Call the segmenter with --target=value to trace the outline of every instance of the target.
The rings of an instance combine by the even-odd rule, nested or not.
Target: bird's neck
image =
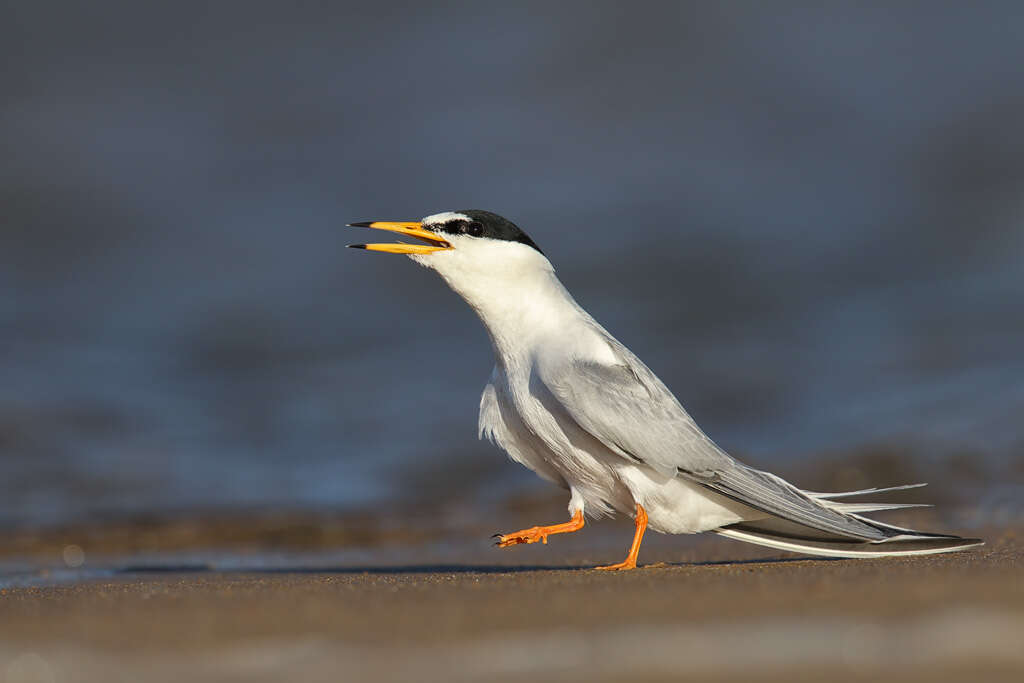
[[[575,301],[553,272],[550,270],[508,283],[506,287],[484,289],[470,286],[460,287],[461,283],[448,281],[478,315],[487,330],[499,364],[522,361],[533,352],[537,345],[557,335],[572,334],[583,331],[590,317]]]

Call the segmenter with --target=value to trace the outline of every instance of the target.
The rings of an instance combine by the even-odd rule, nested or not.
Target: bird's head
[[[438,272],[457,292],[468,298],[468,294],[509,285],[543,272],[551,273],[551,265],[535,243],[512,222],[496,214],[480,210],[463,210],[430,215],[417,222],[392,222],[380,221],[353,223],[348,225],[384,230],[416,238],[423,243],[413,244],[401,242],[349,245],[354,248],[409,256],[415,261]]]

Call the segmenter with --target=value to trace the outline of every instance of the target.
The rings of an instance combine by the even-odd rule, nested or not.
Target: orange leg
[[[596,569],[614,571],[635,569],[637,565],[636,563],[640,546],[648,521],[647,513],[641,505],[637,504],[637,508],[635,520],[635,533],[629,553],[625,560],[616,564],[605,566],[596,567]]]
[[[537,526],[503,535],[499,534],[494,535],[499,539],[494,544],[502,548],[519,544],[529,544],[540,541],[546,544],[548,535],[575,532],[584,527],[584,520],[582,511],[577,511],[569,522],[547,526]]]

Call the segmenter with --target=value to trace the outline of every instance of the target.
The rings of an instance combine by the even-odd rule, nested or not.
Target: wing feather
[[[647,369],[648,378],[627,363],[609,365],[579,360],[562,364],[539,364],[537,378],[573,420],[613,452],[634,462],[640,462],[666,475],[673,476],[681,462],[711,470],[723,459],[716,454],[717,449],[667,389]]]
[[[503,383],[496,371],[483,391],[481,398],[478,423],[478,438],[489,440],[507,453],[510,458],[535,472],[544,479],[555,483],[564,488],[569,488],[562,476],[553,465],[544,458],[532,445],[526,429],[516,412],[505,407]]]
[[[579,359],[552,359],[536,364],[536,377],[576,423],[606,446],[610,451],[635,463],[642,463],[668,476],[682,476],[757,510],[812,528],[859,540],[880,541],[892,534],[868,520],[830,508],[778,477],[743,465],[727,454],[703,433],[674,396],[648,368],[627,349],[608,336],[608,341],[618,362],[611,364]]]

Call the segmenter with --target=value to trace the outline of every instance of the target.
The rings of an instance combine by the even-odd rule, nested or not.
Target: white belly
[[[663,533],[676,534],[705,532],[725,525],[764,516],[764,515],[742,504],[717,494],[691,481],[679,477],[667,478],[647,468],[627,464],[617,472],[625,486],[629,489],[635,502],[641,504],[647,512],[650,528]]]

